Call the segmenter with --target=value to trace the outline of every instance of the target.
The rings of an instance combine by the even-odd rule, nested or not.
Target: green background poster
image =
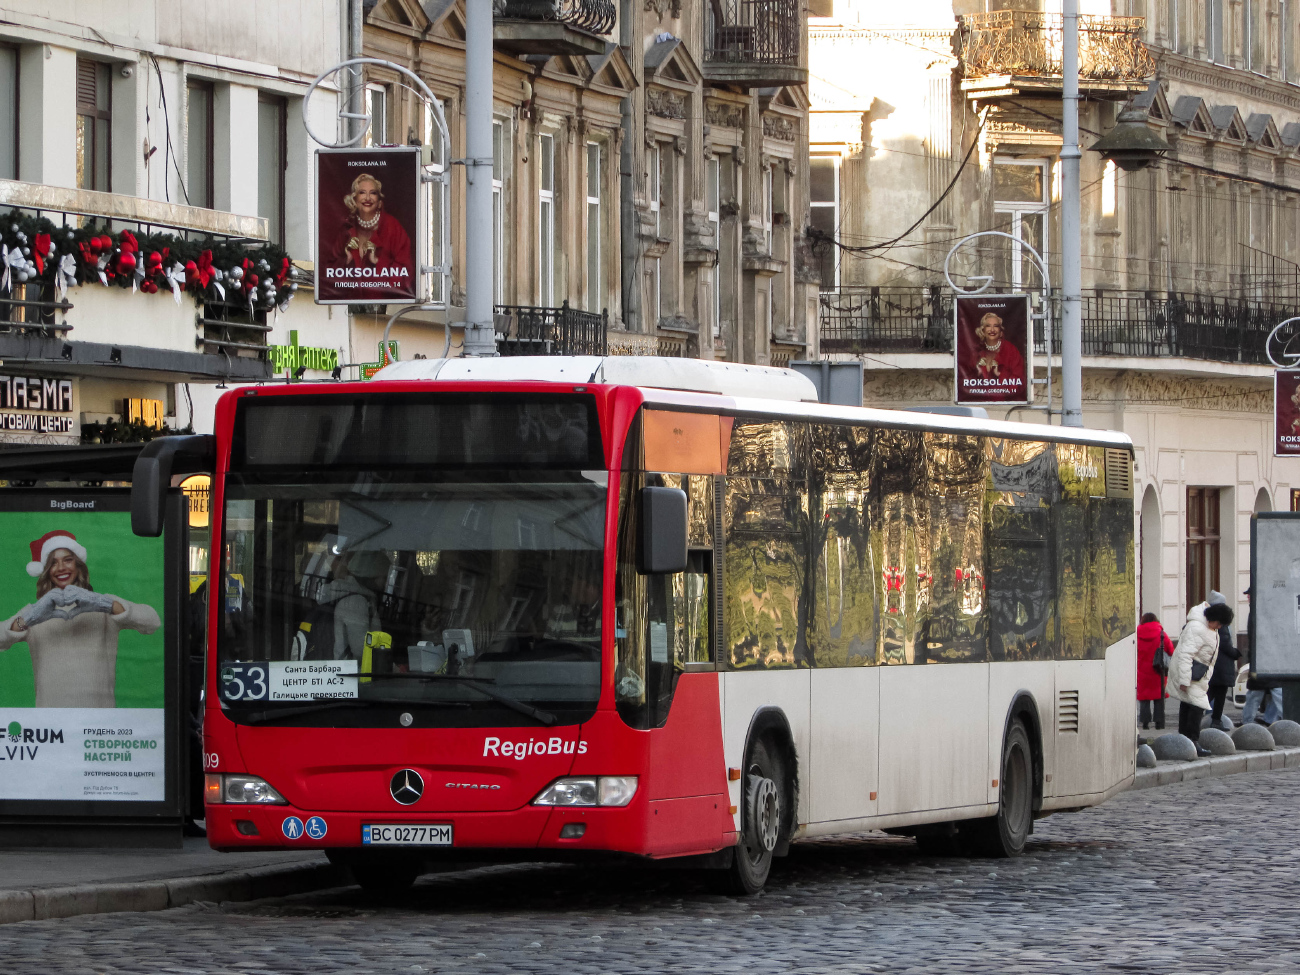
[[[86,550],[89,579],[95,592],[109,594],[131,602],[148,604],[163,618],[164,598],[164,539],[134,536],[128,512],[96,511],[0,511],[0,621],[5,621],[36,599],[37,580],[27,574],[26,567],[31,558],[30,543],[55,530],[71,532]],[[162,708],[164,704],[164,624],[149,635],[125,628],[119,632],[115,688],[117,708]],[[25,641],[0,652],[0,707],[35,707],[35,692],[30,653]]]

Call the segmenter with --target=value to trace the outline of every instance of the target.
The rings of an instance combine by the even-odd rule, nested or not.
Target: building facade
[[[218,383],[257,381],[280,371],[269,347],[289,345],[294,333],[323,350],[316,365],[347,355],[347,321],[311,304],[312,186],[302,176],[310,171],[310,143],[303,124],[302,98],[310,81],[338,58],[341,20],[333,3],[294,5],[294,30],[268,30],[262,21],[233,18],[220,7],[199,5],[179,16],[167,3],[53,5],[19,1],[7,4],[0,30],[0,238],[6,265],[0,279],[0,359],[5,362],[0,442],[26,444],[146,439],[162,427],[201,426],[209,391]],[[321,126],[333,121],[334,93],[326,91],[312,103]]]
[[[1249,573],[1249,517],[1256,511],[1292,507],[1300,465],[1273,456],[1272,373],[1263,349],[1271,328],[1300,310],[1300,72],[1296,3],[1273,0],[1209,3],[1198,0],[1083,0],[1080,32],[1082,178],[1083,386],[1085,423],[1127,431],[1137,445],[1135,516],[1140,522],[1141,609],[1156,612],[1171,630],[1210,589],[1222,590],[1241,612]],[[1061,23],[1059,3],[938,0],[887,12],[875,3],[835,0],[814,5],[811,27],[811,235],[819,268],[821,352],[832,357],[862,357],[866,366],[865,399],[876,406],[937,405],[953,402],[953,292],[943,269],[963,288],[975,276],[991,276],[990,290],[1035,292],[1038,406],[1046,401],[1048,325],[1058,318],[1060,273]],[[1122,109],[1133,108],[1171,148],[1150,168],[1126,173],[1087,148],[1113,129]],[[1020,408],[1007,413],[1026,422],[1044,422],[1045,414]],[[1053,358],[1053,405],[1059,410],[1059,358]],[[1051,282],[1045,282],[1030,249],[1044,256]],[[1003,234],[960,244],[970,234],[992,230]]]
[[[500,0],[495,5],[493,274],[500,351],[505,354],[602,351],[718,358],[765,364],[803,357],[815,328],[816,286],[803,235],[807,201],[806,15],[795,0],[646,0],[616,4],[610,0]],[[464,3],[366,0],[364,53],[415,71],[442,101],[450,125],[453,159],[464,155]],[[382,120],[378,140],[401,143],[428,137],[423,105],[393,72],[372,65],[367,74],[368,105]],[[422,317],[416,313],[393,326],[404,354],[440,355],[444,344],[442,322],[464,320],[463,268],[454,265],[446,307]],[[450,254],[464,253],[463,174],[457,166],[450,190]],[[377,339],[388,321],[375,315],[356,324]]]

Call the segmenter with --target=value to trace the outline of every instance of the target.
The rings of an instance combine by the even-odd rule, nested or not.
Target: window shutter
[[[98,66],[97,62],[81,59],[77,60],[77,82],[76,91],[77,107],[79,111],[95,112],[98,105],[97,93],[98,79]]]

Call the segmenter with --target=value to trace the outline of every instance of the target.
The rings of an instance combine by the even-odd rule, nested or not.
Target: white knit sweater
[[[110,596],[124,607],[121,614],[87,612],[70,619],[52,618],[36,624],[24,631],[12,630],[14,620],[32,613],[31,603],[0,624],[0,652],[24,640],[29,645],[34,673],[35,707],[98,708],[115,708],[115,681],[119,631],[132,628],[148,636],[162,625],[157,611],[148,605],[132,603],[115,596]]]

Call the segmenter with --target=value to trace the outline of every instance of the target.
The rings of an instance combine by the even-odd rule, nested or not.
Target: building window
[[[1223,7],[1223,0],[1204,0],[1206,25],[1206,56],[1213,62],[1220,63],[1224,60],[1223,47],[1224,20]]]
[[[257,128],[258,215],[268,220],[268,239],[281,246],[284,242],[285,208],[286,132],[285,120],[286,106],[283,98],[263,94],[259,96]]]
[[[493,169],[492,192],[493,246],[493,264],[494,298],[497,304],[505,303],[505,266],[504,209],[504,190],[506,165],[505,150],[505,122],[501,119],[493,119]]]
[[[586,147],[587,183],[586,204],[587,262],[587,280],[586,309],[592,312],[600,312],[605,304],[605,295],[602,252],[602,201],[603,147],[598,143],[588,143]]]
[[[764,238],[764,253],[771,256],[773,246],[773,211],[774,175],[772,166],[765,166],[762,171],[762,178],[761,201],[762,211],[761,220]]]
[[[1245,56],[1247,69],[1261,73],[1265,72],[1268,66],[1267,51],[1267,0],[1245,0],[1246,33]]]
[[[213,126],[213,86],[208,82],[190,81],[187,87],[186,130],[186,196],[190,206],[209,208],[214,206]]]
[[[554,136],[544,134],[539,137],[538,168],[538,273],[539,279],[538,304],[543,307],[553,306],[555,293],[554,282],[555,205],[554,166]]]
[[[1280,35],[1280,71],[1282,79],[1294,83],[1300,81],[1300,66],[1297,62],[1296,50],[1300,45],[1300,39],[1297,35],[1300,30],[1300,20],[1296,12],[1300,4],[1297,0],[1281,0],[1280,21],[1282,28]]]
[[[653,227],[656,239],[662,237],[661,205],[662,199],[663,154],[660,144],[656,143],[649,153],[648,168],[649,185],[647,194],[651,211]],[[657,325],[660,320],[662,312],[662,274],[661,259],[655,257],[652,266],[652,284],[653,308],[652,322]]]
[[[77,185],[81,188],[103,191],[110,190],[111,169],[110,162],[111,134],[111,69],[109,64],[78,58],[76,99],[77,123],[76,145],[77,157]]]
[[[447,244],[445,222],[447,210],[447,186],[440,182],[433,182],[429,184],[430,204],[428,227],[428,263],[436,267],[445,264]],[[429,172],[439,176],[445,172],[446,161],[441,136],[431,108],[426,105],[424,109],[424,137],[431,150]],[[446,296],[444,292],[445,278],[441,272],[435,272],[432,276],[430,295],[433,303],[446,304]]]
[[[0,179],[18,179],[18,52],[16,48],[0,46]]]
[[[819,268],[820,286],[822,290],[833,290],[839,286],[840,264],[839,249],[834,242],[838,234],[840,218],[839,176],[840,160],[838,156],[815,156],[810,159],[810,207],[809,222],[810,228],[818,232],[820,238],[813,249]]]
[[[386,87],[379,85],[369,85],[366,90],[367,108],[370,122],[364,142],[365,146],[380,146],[389,144],[388,129],[388,96]]]
[[[717,252],[715,263],[713,281],[712,308],[713,314],[712,333],[715,338],[721,335],[721,297],[720,278],[722,253],[721,242],[720,202],[721,182],[721,167],[719,157],[711,154],[706,163],[706,192],[707,218],[713,232],[714,246]]]
[[[993,169],[994,210],[997,217],[994,228],[1010,233],[1014,240],[1003,253],[1003,264],[999,278],[1014,291],[1038,286],[1039,274],[1034,257],[1020,245],[1032,247],[1044,260],[1048,260],[1047,220],[1050,202],[1050,192],[1047,160],[996,159]]]
[[[1189,608],[1205,601],[1210,591],[1219,589],[1220,532],[1220,488],[1201,488],[1187,489],[1187,599]]]

